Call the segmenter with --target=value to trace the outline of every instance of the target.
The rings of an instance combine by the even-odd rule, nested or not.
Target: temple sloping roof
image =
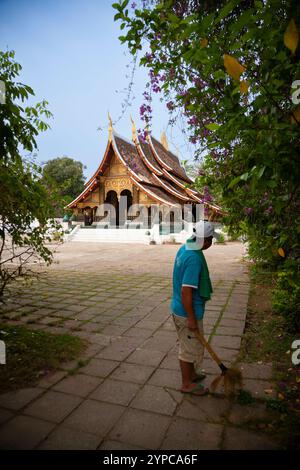
[[[149,137],[150,146],[153,146],[154,150],[154,155],[157,160],[163,168],[174,173],[180,177],[188,183],[192,184],[192,180],[187,176],[185,171],[180,164],[178,157],[173,154],[169,151],[165,149],[163,145],[153,137]]]
[[[66,207],[73,208],[79,203],[83,201],[89,194],[99,186],[99,177],[103,176],[110,164],[113,153],[122,165],[124,165],[133,184],[138,188],[143,191],[152,199],[159,203],[180,207],[184,203],[203,203],[203,195],[192,188],[193,182],[187,175],[178,158],[156,139],[149,135],[146,142],[142,142],[136,135],[133,135],[133,140],[129,141],[113,131],[108,141],[104,156],[100,164],[95,172],[85,185],[84,190]],[[222,210],[216,205],[204,202],[204,205],[214,213],[218,215],[222,214]]]

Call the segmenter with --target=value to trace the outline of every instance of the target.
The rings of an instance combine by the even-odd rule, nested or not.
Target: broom
[[[211,384],[211,388],[213,392],[214,392],[219,384],[223,381],[224,383],[224,390],[226,396],[230,396],[234,395],[236,388],[242,386],[242,375],[240,370],[235,368],[227,368],[206,340],[199,331],[195,332],[197,338],[208,351],[213,359],[217,364],[220,368],[222,372],[220,376],[216,377]]]

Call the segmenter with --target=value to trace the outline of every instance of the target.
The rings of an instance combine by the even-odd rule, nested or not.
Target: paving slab
[[[25,408],[23,414],[35,417],[52,422],[57,423],[61,422],[73,409],[77,407],[82,400],[80,397],[73,395],[66,394],[50,390],[46,392],[43,396],[39,398]]]
[[[10,421],[0,428],[0,449],[5,450],[30,450],[35,448],[50,432],[54,428],[54,424],[46,421],[31,417],[19,415],[12,419]]]
[[[126,408],[117,404],[105,403],[95,400],[87,399],[64,421],[64,426],[88,433],[94,434],[98,436],[105,436],[119,419],[124,412]]]
[[[155,369],[152,367],[143,365],[137,366],[134,364],[127,363],[123,363],[112,373],[111,378],[113,379],[142,384],[146,382],[153,373]]]
[[[149,411],[156,413],[172,416],[174,413],[177,406],[177,401],[163,388],[150,385],[145,385],[138,393],[132,402],[130,406],[133,408]]]
[[[134,348],[133,347],[129,347],[123,344],[122,342],[121,344],[117,341],[114,342],[114,343],[106,347],[100,351],[96,358],[111,359],[109,360],[121,361],[125,360],[134,350]]]
[[[210,396],[199,397],[195,396],[186,396],[176,411],[176,415],[185,418],[197,420],[205,422],[220,423],[224,423],[230,407],[229,401],[224,398],[218,398]]]
[[[217,346],[219,347],[239,350],[240,349],[241,341],[241,337],[239,336],[220,336],[219,334],[215,334],[212,339],[211,344],[213,348]]]
[[[170,370],[160,368],[155,371],[155,372],[150,379],[148,383],[152,385],[156,385],[157,386],[170,388],[174,389],[179,390],[181,386],[181,378],[179,368],[178,371]]]
[[[249,379],[243,378],[243,389],[248,391],[249,392],[256,398],[260,398],[264,399],[269,398],[273,398],[276,396],[276,392],[274,384],[270,382],[263,380],[253,379]]]
[[[270,381],[272,377],[272,371],[273,367],[271,363],[267,364],[249,363],[240,363],[239,365],[240,367],[244,377],[248,379],[257,379],[266,380]]]
[[[228,416],[228,420],[231,424],[241,426],[249,424],[262,424],[266,426],[269,422],[270,424],[274,419],[278,418],[278,414],[275,412],[266,408],[266,405],[261,403],[254,403],[256,404],[246,405],[233,404],[233,405]]]
[[[127,357],[126,362],[142,365],[147,364],[147,365],[157,367],[161,362],[165,355],[165,353],[158,351],[156,351],[145,349],[138,348],[135,350]]]
[[[0,425],[6,422],[10,419],[14,417],[14,413],[12,411],[2,408],[0,408]]]
[[[99,450],[122,450],[120,451],[126,450],[130,451],[131,450],[145,450],[141,447],[132,445],[133,444],[124,443],[116,441],[111,440],[107,439],[109,440],[104,440],[100,447],[99,446]]]
[[[91,393],[90,398],[92,399],[110,403],[113,403],[125,406],[128,406],[129,404],[136,395],[140,389],[140,385],[135,383],[125,382],[117,380],[107,379]]]
[[[87,375],[81,374],[76,374],[69,376],[64,379],[57,384],[52,387],[52,390],[66,393],[71,394],[82,397],[86,397],[88,395],[100,385],[103,381],[103,379]]]
[[[265,434],[237,428],[227,426],[225,430],[225,436],[223,444],[223,449],[228,450],[273,450],[278,449],[278,445],[275,441]]]
[[[55,384],[64,378],[67,374],[67,372],[66,371],[58,370],[59,371],[50,372],[44,377],[41,379],[40,379],[38,383],[39,387],[44,388],[48,388]]]
[[[99,446],[102,441],[102,438],[96,435],[89,433],[68,428],[61,425],[50,434],[38,447],[39,450],[95,450]]]
[[[170,424],[171,418],[154,413],[140,410],[128,409],[110,433],[109,438],[115,440],[139,446],[145,449],[159,449],[160,446],[164,438],[166,432]]]
[[[92,358],[87,365],[81,368],[81,373],[98,377],[102,377],[104,378],[108,376],[115,369],[119,366],[119,362],[117,361],[109,360],[101,358]]]
[[[161,447],[162,450],[216,450],[220,449],[222,435],[223,429],[223,425],[207,423],[202,422],[184,418],[176,417],[172,421],[165,438]]]
[[[0,402],[2,407],[17,411],[23,408],[35,399],[44,393],[44,389],[36,387],[31,387],[5,393],[0,395]]]

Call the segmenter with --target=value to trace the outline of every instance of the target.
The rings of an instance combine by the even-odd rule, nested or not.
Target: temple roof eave
[[[71,202],[64,208],[71,208],[76,206],[77,204],[77,203],[81,202],[81,200],[85,198],[87,194],[91,192],[94,188],[95,184],[99,183],[98,182],[96,178],[92,179],[94,180],[90,180],[90,184]]]

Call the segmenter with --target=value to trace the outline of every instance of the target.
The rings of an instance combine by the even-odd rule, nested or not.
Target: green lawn
[[[57,335],[38,330],[33,331],[22,326],[8,326],[0,323],[0,339],[4,341],[6,346],[6,365],[0,365],[0,392],[16,389],[35,384],[39,378],[43,377],[48,372],[52,370],[58,369],[63,361],[75,359],[85,349],[85,342],[80,338],[65,334],[63,335]]]

